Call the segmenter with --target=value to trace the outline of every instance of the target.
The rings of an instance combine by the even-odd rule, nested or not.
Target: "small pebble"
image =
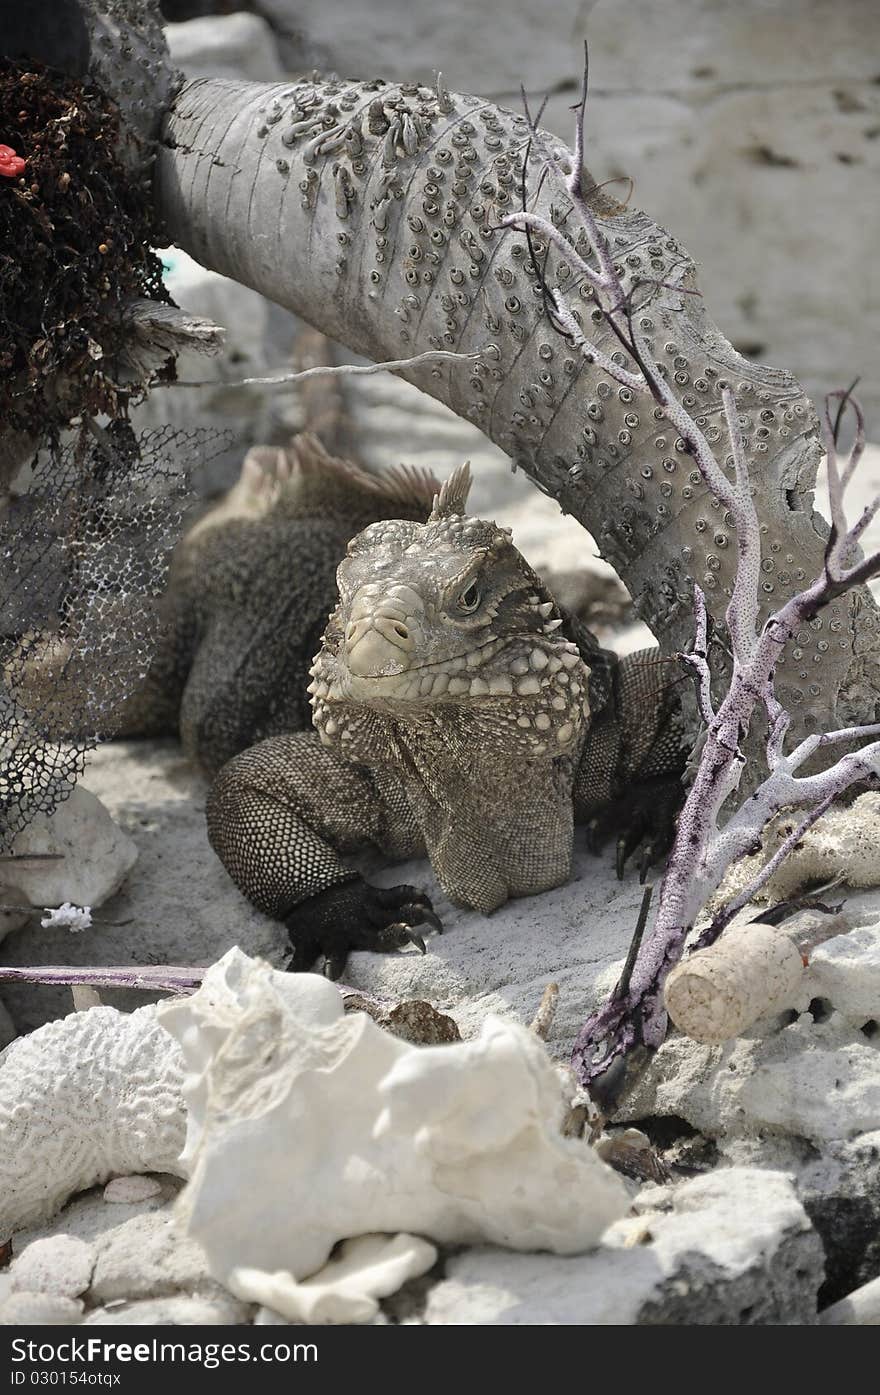
[[[108,1182],[103,1191],[104,1202],[119,1204],[129,1204],[143,1202],[161,1193],[161,1183],[153,1177],[145,1175],[131,1175],[133,1176],[117,1177]]]

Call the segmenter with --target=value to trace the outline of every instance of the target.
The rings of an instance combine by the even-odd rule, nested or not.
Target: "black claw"
[[[418,905],[414,903],[408,903],[401,908],[401,914],[405,921],[411,921],[417,924],[425,924],[438,933],[443,933],[442,922],[430,906]]]
[[[323,975],[330,980],[335,981],[339,979],[345,968],[347,960],[347,955],[343,954],[327,954],[323,963]]]
[[[627,840],[626,835],[621,835],[618,839],[616,847],[616,860],[615,865],[617,880],[623,881],[625,865],[627,854]]]
[[[424,955],[427,951],[424,940],[420,934],[409,925],[402,921],[397,921],[387,926],[382,934],[383,941],[392,947],[401,948],[410,943],[416,945]]]
[[[646,882],[649,870],[653,863],[655,855],[655,848],[653,842],[648,842],[643,846],[639,867],[639,880],[642,885]]]
[[[426,894],[409,885],[377,889],[356,875],[349,880],[331,887],[297,904],[284,916],[294,949],[288,968],[292,971],[304,972],[320,961],[319,971],[331,979],[338,979],[344,971],[349,953],[355,950],[394,952],[412,943],[422,954],[428,953],[424,939],[415,927],[422,925],[441,933],[442,926]]]

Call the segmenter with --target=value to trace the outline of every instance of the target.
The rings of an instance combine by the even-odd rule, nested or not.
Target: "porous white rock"
[[[664,986],[664,1004],[676,1028],[698,1042],[720,1043],[739,1035],[760,1018],[796,1004],[803,995],[804,965],[799,950],[788,935],[777,927],[758,923],[732,925],[715,944],[686,958],[671,971]]]
[[[270,1310],[272,1315],[293,1323],[318,1324],[352,1324],[373,1321],[379,1310],[379,1299],[394,1293],[409,1279],[425,1273],[436,1262],[437,1252],[434,1246],[416,1236],[400,1233],[394,1236],[364,1235],[344,1242],[326,1265],[308,1279],[297,1282],[289,1272],[268,1273],[255,1269],[235,1268],[229,1277],[229,1286],[238,1297]]]
[[[16,1291],[0,1303],[0,1325],[11,1326],[56,1325],[76,1325],[82,1321],[84,1306],[81,1300],[42,1292]]]
[[[414,1047],[385,1032],[363,1013],[344,1015],[338,991],[315,975],[284,975],[233,950],[209,970],[198,994],[160,1009],[162,1022],[179,1039],[186,1060],[188,1120],[185,1160],[191,1175],[178,1204],[189,1234],[203,1245],[214,1277],[224,1280],[235,1267],[288,1272],[297,1280],[311,1275],[325,1263],[335,1242],[369,1233],[405,1230],[450,1244],[489,1240],[515,1248],[545,1248],[571,1254],[593,1246],[606,1225],[628,1209],[628,1196],[619,1178],[582,1143],[560,1136],[564,1105],[559,1079],[542,1043],[524,1028],[489,1017],[476,1040],[435,1047]]]
[[[1,872],[0,903],[55,908],[66,902],[93,907],[103,904],[119,887],[137,859],[137,849],[133,841],[113,820],[98,798],[82,787],[78,787],[50,816],[37,815],[17,837],[11,847],[17,861],[4,864]],[[24,922],[25,916],[10,917],[0,920],[0,937]],[[28,860],[26,854],[51,854],[59,860]]]
[[[209,1273],[205,1255],[197,1242],[183,1233],[173,1214],[167,1211],[156,1211],[135,1216],[97,1240],[95,1265],[89,1295],[102,1305],[120,1299],[130,1300],[166,1297],[181,1291],[190,1292],[201,1289],[214,1293],[217,1288]]]
[[[185,1131],[181,1060],[178,1046],[156,1020],[154,1007],[149,1006],[127,1015],[105,1006],[77,1012],[15,1040],[0,1057],[0,1231],[5,1233],[55,1213],[73,1193],[106,1181],[112,1175],[139,1172],[176,1172]]]
[[[851,888],[880,886],[880,793],[870,790],[847,805],[832,807],[807,831],[760,890],[756,899],[763,901],[784,901],[809,884],[824,884],[840,877]],[[737,863],[731,868],[712,900],[711,905],[720,905],[745,887],[781,844],[797,827],[803,817],[803,812],[783,812],[768,823],[762,833],[762,851]]]
[[[836,936],[815,947],[810,954],[809,979],[813,996],[828,999],[835,1010],[853,1025],[860,1026],[880,1018],[880,923],[855,927],[845,934]]]
[[[78,1298],[88,1289],[95,1260],[94,1248],[79,1237],[62,1233],[32,1241],[13,1261],[10,1270],[12,1290],[44,1293],[67,1298]]]
[[[880,1047],[835,1015],[820,1023],[807,1014],[770,1036],[742,1037],[721,1045],[700,1044],[678,1035],[668,1038],[620,1104],[620,1117],[633,1121],[656,1115],[682,1117],[709,1138],[750,1136],[763,1130],[805,1138],[817,1144],[852,1138],[880,1127]]]
[[[816,1295],[823,1276],[822,1248],[786,1174],[752,1168],[730,1168],[668,1188],[649,1188],[655,1208],[611,1225],[598,1249],[585,1256],[516,1255],[489,1248],[469,1250],[446,1261],[446,1277],[429,1291],[423,1317],[426,1323],[498,1325],[533,1324],[617,1325],[810,1323],[815,1321]]]

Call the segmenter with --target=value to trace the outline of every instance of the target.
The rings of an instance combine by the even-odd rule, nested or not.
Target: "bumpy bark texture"
[[[69,7],[85,31],[81,41],[88,48],[87,73],[120,107],[125,135],[122,145],[122,157],[134,172],[141,173],[152,163],[152,142],[157,135],[162,115],[181,79],[170,66],[158,5],[151,0],[82,0]],[[72,34],[65,24],[56,52],[44,60],[69,72],[78,71],[73,52]],[[24,48],[32,56],[41,57],[39,50],[44,24],[32,23]],[[52,18],[58,0],[37,0]]]
[[[530,144],[525,119],[479,99],[402,83],[306,80],[270,85],[199,79],[184,86],[164,126],[156,177],[157,202],[171,238],[199,261],[266,294],[358,352],[380,360],[440,347],[479,355],[471,361],[424,367],[404,375],[477,425],[592,532],[666,649],[684,648],[690,635],[693,580],[701,584],[715,618],[722,620],[735,574],[736,540],[730,517],[708,491],[683,443],[649,397],[618,386],[552,330],[544,311],[536,259],[576,305],[588,335],[609,353],[619,348],[595,306],[592,294],[553,249],[498,228],[499,219],[520,206],[524,159],[529,202],[565,232],[571,202],[559,177],[540,178],[544,160]],[[695,289],[694,264],[675,239],[642,214],[595,195],[601,226],[629,287],[643,281],[634,298],[641,332],[711,443],[723,440],[722,384],[734,387],[750,462],[762,535],[762,600],[772,608],[822,569],[824,526],[812,511],[812,486],[820,453],[814,409],[789,373],[743,361],[712,323]],[[777,678],[778,697],[793,715],[792,735],[874,717],[877,697],[877,613],[865,589],[837,600],[798,634]],[[593,252],[583,240],[577,245],[588,261]]]

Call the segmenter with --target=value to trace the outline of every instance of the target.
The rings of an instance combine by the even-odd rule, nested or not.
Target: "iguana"
[[[255,446],[247,452],[238,481],[223,499],[189,530],[176,548],[162,605],[164,624],[147,678],[108,723],[114,737],[178,734],[188,756],[211,773],[237,753],[267,736],[312,728],[307,689],[309,666],[337,597],[336,570],[350,539],[372,521],[394,518],[425,522],[440,484],[429,470],[399,465],[378,474],[333,455],[310,429],[298,435],[285,447]],[[551,588],[575,613],[602,622],[620,622],[630,601],[620,584],[585,570],[552,574]],[[305,416],[334,441],[343,437],[340,403],[316,397],[312,384]],[[32,678],[34,689],[50,687],[65,653],[51,651]]]
[[[561,885],[570,875],[574,821],[591,821],[623,799],[629,824],[618,846],[619,863],[647,835],[647,857],[658,850],[679,797],[685,732],[676,683],[653,650],[616,660],[581,623],[564,617],[547,588],[514,546],[509,530],[464,514],[471,473],[464,465],[439,490],[426,523],[396,519],[373,522],[352,539],[337,573],[339,595],[311,669],[312,732],[300,731],[265,739],[231,760],[214,779],[207,806],[209,839],[239,888],[263,911],[286,922],[294,949],[291,969],[307,969],[322,954],[326,973],[338,977],[351,949],[393,950],[411,941],[424,948],[418,926],[440,928],[429,898],[411,887],[376,888],[344,861],[344,855],[372,846],[394,860],[427,854],[447,896],[486,915],[511,898]]]

